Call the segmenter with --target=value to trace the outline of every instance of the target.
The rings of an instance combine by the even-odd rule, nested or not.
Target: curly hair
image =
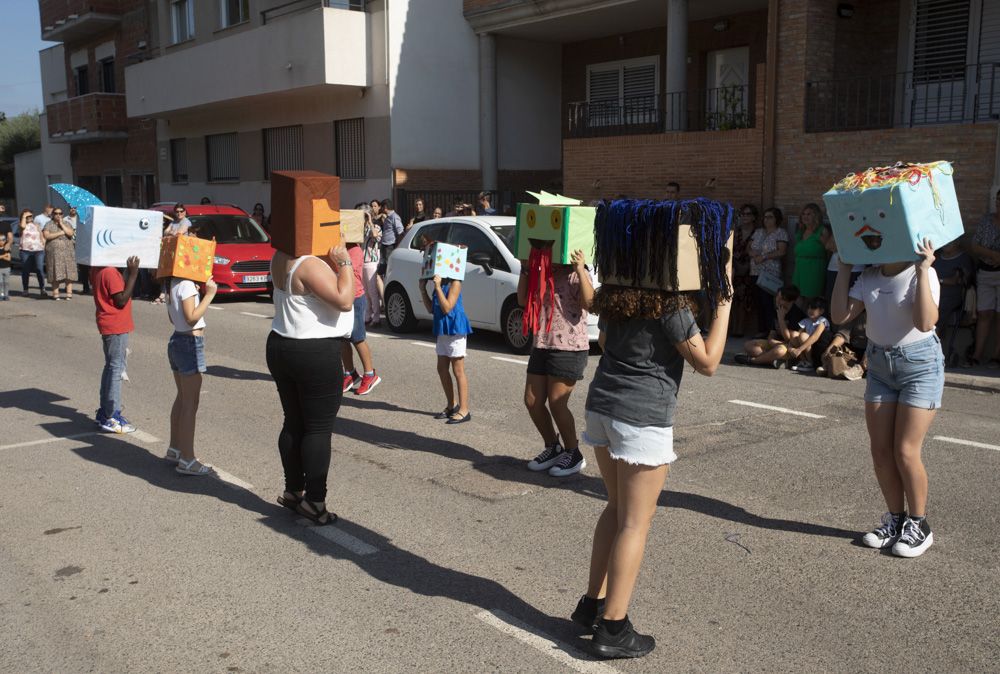
[[[591,312],[610,320],[655,319],[687,309],[697,316],[699,307],[694,292],[672,292],[656,289],[629,287],[609,285],[602,285],[595,293]]]

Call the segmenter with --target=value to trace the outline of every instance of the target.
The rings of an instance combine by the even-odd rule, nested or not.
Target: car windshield
[[[249,243],[267,243],[267,236],[257,223],[247,216],[235,215],[206,215],[190,216],[192,233],[203,239],[215,239],[218,244]]]
[[[514,255],[514,241],[515,227],[512,225],[496,225],[491,227],[492,231],[498,236],[510,252]]]

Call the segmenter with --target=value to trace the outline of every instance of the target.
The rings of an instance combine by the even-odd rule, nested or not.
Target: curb
[[[990,376],[965,374],[950,372],[945,372],[945,385],[953,387],[992,393],[1000,393],[1000,376]]]

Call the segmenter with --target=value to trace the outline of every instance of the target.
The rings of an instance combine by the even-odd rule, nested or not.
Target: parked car
[[[20,241],[19,221],[17,217],[3,216],[0,221],[6,224],[13,234],[13,241],[11,249],[11,265],[15,268],[20,268],[20,249],[19,245]]]
[[[405,235],[388,259],[385,293],[386,314],[389,326],[394,332],[409,332],[416,328],[418,320],[432,319],[418,295],[421,285],[419,278],[425,245],[435,240],[468,247],[466,275],[463,284],[463,303],[470,322],[474,328],[500,333],[513,352],[524,353],[530,350],[531,338],[522,334],[523,309],[518,305],[516,294],[521,265],[513,252],[515,221],[513,217],[493,216],[461,216],[427,221],[414,225]],[[597,316],[591,315],[587,326],[591,342],[597,342]]]
[[[270,273],[270,262],[274,252],[270,245],[269,236],[250,216],[247,212],[237,206],[212,204],[208,205],[184,204],[193,234],[205,239],[215,239],[217,244],[213,270],[213,280],[217,283],[219,294],[267,294],[273,290]],[[175,202],[153,204],[152,209],[172,215]]]

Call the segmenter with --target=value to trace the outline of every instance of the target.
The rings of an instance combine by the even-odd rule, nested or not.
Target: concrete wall
[[[561,118],[562,46],[557,43],[546,43],[497,37],[498,164],[500,170],[524,170],[557,169],[561,167]]]
[[[40,149],[14,155],[17,211],[23,208],[39,209],[46,203],[47,195],[47,188],[42,166],[42,152]]]
[[[39,56],[41,78],[43,97],[43,104],[47,105],[65,100],[67,96],[67,77],[64,45],[60,44],[40,51]]]
[[[50,143],[47,120],[47,115],[43,113],[40,117],[41,150],[42,158],[42,173],[47,184],[58,182],[73,182],[73,171],[71,161],[71,145],[64,143]]]

